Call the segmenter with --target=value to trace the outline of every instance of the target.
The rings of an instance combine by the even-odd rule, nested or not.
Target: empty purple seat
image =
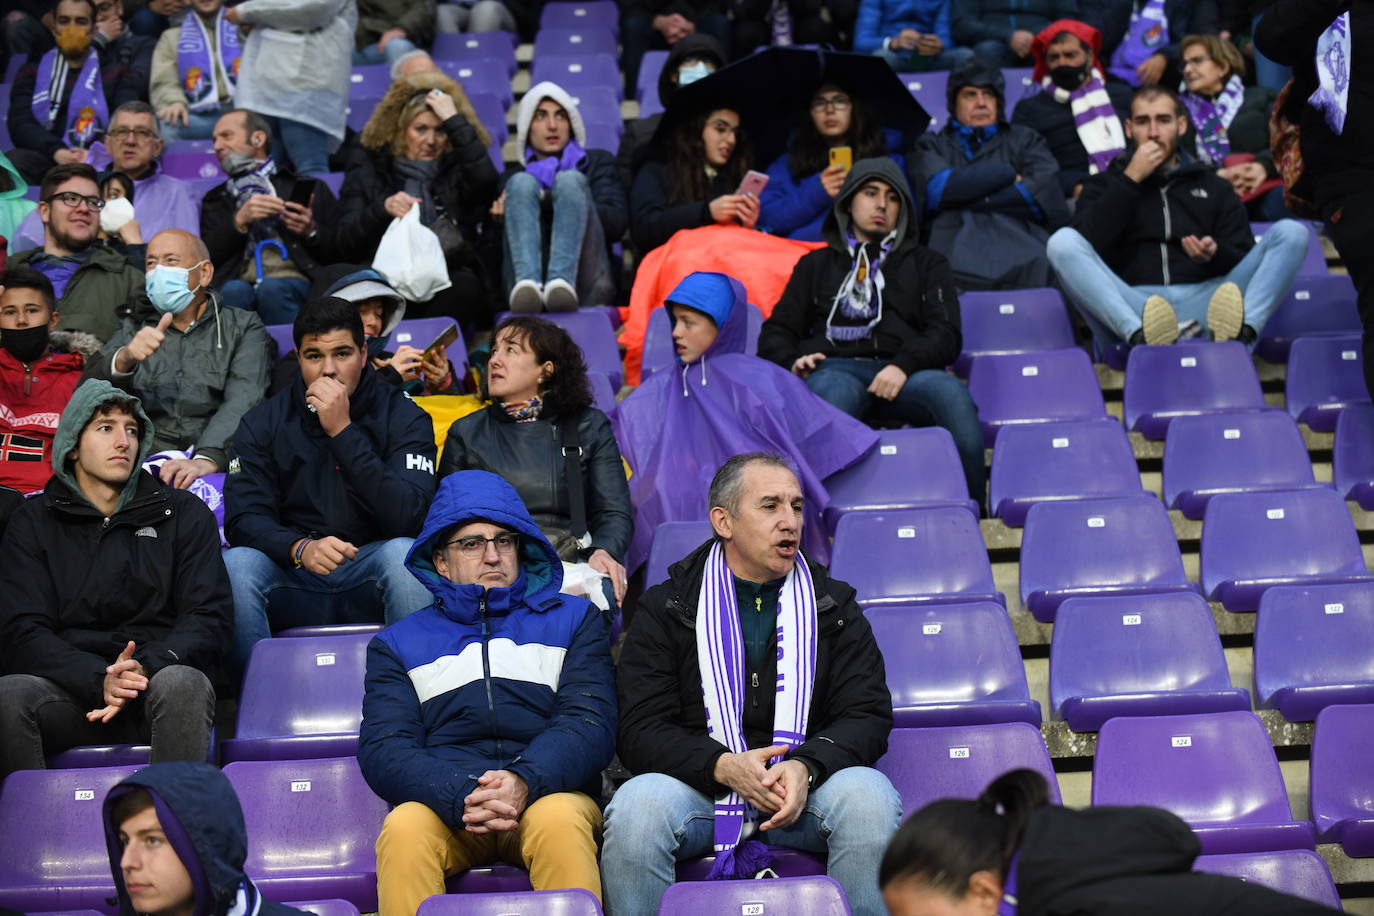
[[[540,29],[561,28],[579,29],[590,28],[598,28],[610,30],[618,39],[619,33],[619,7],[613,0],[581,0],[581,2],[551,2],[544,5],[541,13]]]
[[[1018,102],[1027,97],[1040,91],[1039,83],[1033,79],[1033,68],[1002,68],[1002,73],[1004,78],[1006,111],[1004,115],[1006,119],[1010,121]]]
[[[808,852],[779,846],[769,846],[770,856],[770,868],[781,878],[790,878],[812,876],[824,876],[826,872],[826,864],[824,858]],[[680,882],[702,882],[707,881],[710,870],[715,860],[714,854],[698,858],[679,861],[676,866],[676,880]]]
[[[1005,606],[1005,597],[996,590],[989,560],[976,518],[964,508],[947,507],[886,512],[850,512],[841,518],[836,529],[831,567],[831,575],[854,586],[860,605],[951,603],[989,600]]]
[[[618,390],[623,383],[623,363],[614,331],[608,323],[602,310],[594,307],[582,307],[575,311],[567,312],[542,312],[538,317],[564,328],[581,349],[588,369],[604,372],[610,377],[612,383]],[[494,317],[497,326],[512,313],[503,312]]]
[[[673,342],[671,318],[666,308],[655,308],[649,314],[642,359],[642,377],[646,378],[654,372],[676,364],[675,346]],[[752,356],[756,353],[758,339],[764,318],[758,306],[748,303],[749,311],[744,352]]]
[[[375,99],[385,96],[391,85],[390,64],[361,65],[353,67],[350,74],[349,97]]]
[[[515,35],[498,31],[482,33],[453,33],[439,32],[435,36],[431,52],[433,59],[439,63],[450,61],[457,62],[484,59],[501,63],[505,68],[508,78],[514,76],[518,68],[515,52]]]
[[[1130,595],[1197,591],[1197,586],[1187,580],[1173,528],[1164,506],[1150,495],[1132,497],[1036,503],[1027,514],[1020,556],[1020,593],[1023,604],[1041,622],[1053,622],[1058,605],[1068,598],[1085,596]]]
[[[1299,276],[1286,296],[1266,322],[1255,351],[1268,362],[1286,362],[1294,339],[1305,336],[1359,333],[1362,328],[1356,303],[1356,292],[1349,275],[1326,274],[1324,257],[1321,276]],[[1322,257],[1317,244],[1318,257]]]
[[[408,345],[422,351],[426,349],[451,327],[456,327],[457,333],[456,340],[445,348],[445,352],[455,371],[460,376],[466,373],[468,367],[467,348],[461,327],[452,318],[446,317],[404,319],[394,328],[386,346],[386,350],[394,352],[402,345]]]
[[[188,152],[184,153],[166,153],[159,159],[164,173],[183,180],[200,179],[216,179],[222,181],[225,177],[213,152]]]
[[[1140,431],[1147,439],[1164,439],[1170,420],[1181,415],[1266,408],[1257,374],[1249,352],[1244,345],[1234,341],[1166,346],[1138,346],[1131,349],[1127,363],[1124,387],[1124,418],[1127,429]]]
[[[598,27],[565,27],[561,28],[542,28],[535,35],[533,54],[535,60],[542,56],[575,56],[605,54],[613,56],[617,54],[617,43],[615,34],[610,30]]]
[[[603,86],[621,93],[622,80],[615,55],[606,54],[589,55],[565,55],[537,57],[532,62],[531,85],[548,80],[555,83],[575,96],[582,87]]]
[[[1357,532],[1343,499],[1331,489],[1223,494],[1213,497],[1207,506],[1201,540],[1201,576],[1204,595],[1231,611],[1254,611],[1264,591],[1274,585],[1299,584],[1312,585],[1368,579]]]
[[[340,899],[331,899],[327,900],[295,901],[285,903],[288,906],[312,913],[316,916],[360,916],[359,910],[350,902]]]
[[[655,530],[648,558],[645,565],[644,587],[648,588],[667,580],[669,567],[685,557],[711,537],[713,533],[710,522],[703,521],[677,521],[660,523]]]
[[[1198,836],[1204,853],[1254,852],[1297,848],[1314,849],[1313,823],[1293,820],[1279,765],[1267,733],[1259,718],[1247,710],[1194,715],[1113,718],[1101,726],[1093,767],[1092,805],[1149,805],[1168,809],[1188,823]]]
[[[486,58],[472,58],[461,60],[436,60],[437,66],[445,73],[457,81],[466,93],[477,93],[491,95],[499,100],[504,109],[508,109],[513,103],[514,98],[507,69],[506,59]]]
[[[346,125],[356,131],[361,133],[377,107],[381,101],[381,97],[365,96],[367,97],[355,96],[348,99],[346,113]]]
[[[624,121],[618,117],[612,120],[584,117],[584,128],[586,136],[586,148],[613,151],[617,150],[624,128]]]
[[[833,879],[824,875],[808,877],[784,878],[773,880],[702,881],[682,882],[671,885],[661,899],[658,916],[697,916],[710,913],[804,913],[810,916],[848,916],[851,912],[841,886]]]
[[[1337,491],[1349,498],[1356,499],[1364,509],[1374,509],[1374,405],[1354,405],[1342,411],[1336,425],[1333,452],[1333,475]]]
[[[270,900],[344,898],[364,912],[377,912],[375,843],[389,806],[369,789],[353,757],[325,759],[277,761],[240,761],[228,764],[223,771],[241,800],[250,844],[244,870]]]
[[[1031,506],[1040,502],[1127,496],[1143,493],[1136,461],[1127,433],[1117,420],[1109,419],[1070,421],[1007,427],[999,433],[992,460],[990,490],[991,511],[1010,527],[1021,527]]]
[[[1193,871],[1233,877],[1334,908],[1340,909],[1340,899],[1329,869],[1324,859],[1314,851],[1302,849],[1222,855],[1199,856],[1194,862]]]
[[[1260,599],[1254,638],[1254,669],[1258,705],[1267,708],[1278,708],[1289,721],[1311,721],[1327,705],[1374,702],[1374,582],[1317,586],[1294,586],[1271,588]]]
[[[641,60],[634,94],[640,105],[639,117],[645,117],[664,110],[658,95],[658,82],[669,53],[669,50],[646,50]]]
[[[897,74],[899,78],[909,91],[932,117],[927,129],[931,131],[939,131],[948,119],[948,109],[947,88],[949,75],[949,71],[930,71],[921,73]]]
[[[1349,406],[1370,403],[1370,396],[1364,380],[1360,335],[1333,336],[1302,337],[1294,341],[1290,349],[1286,380],[1286,404],[1290,414],[1314,431],[1329,432],[1334,431],[1339,413]]]
[[[527,916],[601,916],[603,911],[596,897],[584,889],[555,890],[500,893],[448,894],[431,896],[420,904],[415,916]]]
[[[1163,490],[1165,505],[1181,510],[1186,518],[1202,520],[1208,500],[1219,493],[1298,489],[1326,487],[1316,482],[1304,439],[1294,420],[1281,411],[1251,412],[1179,416],[1169,426],[1163,461]]]
[[[1209,606],[1199,595],[1186,592],[1161,595],[1070,599],[1059,606],[1053,630],[1050,660],[1050,696],[1056,719],[1064,719],[1073,731],[1096,732],[1107,719],[1118,716],[1186,714],[1250,709],[1249,691],[1232,687],[1224,653]]]
[[[506,107],[499,96],[489,93],[475,93],[469,93],[469,99],[480,121],[494,141],[501,142],[507,137],[509,130],[506,119]]]
[[[620,124],[622,131],[624,122],[621,114],[619,94],[614,88],[602,86],[580,86],[572,94],[573,100],[585,121],[612,122]]]
[[[878,445],[852,466],[829,477],[824,483],[830,499],[824,512],[824,523],[832,533],[843,515],[849,512],[951,506],[963,506],[977,519],[978,503],[969,497],[967,483],[951,434],[942,427],[879,430]]]
[[[1312,813],[1322,841],[1340,843],[1349,857],[1374,857],[1374,770],[1369,766],[1374,757],[1374,705],[1338,705],[1326,708],[1316,717],[1309,773],[1309,793]]]
[[[959,297],[963,348],[955,364],[956,374],[966,378],[973,359],[979,356],[1002,353],[1014,353],[1071,348],[1075,342],[1067,308],[1060,293],[1051,287],[1000,292],[964,292]]]
[[[1018,721],[1040,726],[1041,705],[1030,697],[1022,658],[1007,610],[993,602],[963,604],[870,607],[864,612],[884,657],[887,683],[892,696],[895,724],[899,727],[970,725]]]
[[[102,803],[110,788],[136,771],[135,765],[114,768],[23,770],[11,773],[0,787],[0,906],[21,911],[104,908],[104,899],[115,895],[102,820]]]
[[[917,728],[894,728],[890,734],[887,753],[874,765],[890,779],[901,796],[904,816],[939,798],[976,798],[994,779],[1013,769],[1026,768],[1039,772],[1046,778],[1052,803],[1059,804],[1060,798],[1058,783],[1047,747],[1038,727],[1022,722],[955,727]]]
[[[1105,417],[1107,413],[1093,366],[1085,351],[1075,348],[1020,354],[987,355],[974,361],[969,373],[969,391],[978,406],[986,444],[991,448],[1000,429],[1009,425],[1020,425],[1061,420],[1084,420]]]

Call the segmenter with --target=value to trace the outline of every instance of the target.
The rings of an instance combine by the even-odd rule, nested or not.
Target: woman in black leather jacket
[[[515,487],[536,523],[549,535],[566,561],[571,556],[559,546],[572,523],[566,463],[563,453],[563,425],[576,423],[586,524],[591,543],[579,549],[577,558],[609,577],[618,603],[623,600],[626,576],[622,562],[633,531],[633,514],[621,454],[606,415],[593,406],[581,349],[561,327],[534,316],[513,316],[497,327],[481,395],[493,403],[452,423],[439,467],[439,478],[458,470],[479,469],[499,474]]]

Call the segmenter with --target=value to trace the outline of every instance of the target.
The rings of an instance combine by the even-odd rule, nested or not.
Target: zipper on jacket
[[[751,672],[751,682],[753,690],[751,694],[751,704],[754,708],[758,708],[758,689],[760,686],[760,680],[757,672]]]
[[[1164,220],[1164,240],[1160,245],[1162,262],[1163,286],[1171,285],[1171,280],[1167,242],[1171,234],[1171,217],[1167,198],[1168,182],[1161,185],[1160,191]]]
[[[494,737],[496,734],[496,723],[491,668],[489,654],[489,639],[490,633],[485,592],[479,600],[479,612],[481,623],[483,677],[489,716],[489,723]],[[504,759],[504,755],[501,746],[501,740],[496,737],[496,749],[498,762]]]

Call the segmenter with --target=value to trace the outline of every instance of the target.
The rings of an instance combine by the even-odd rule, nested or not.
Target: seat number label
[[[1065,437],[1057,437],[1052,439],[1052,448],[1058,449],[1067,448],[1070,444],[1070,440]]]
[[[1285,518],[1285,510],[1281,508],[1273,508],[1266,511],[1267,518],[1271,520],[1281,520]]]
[[[311,791],[312,784],[311,781],[305,780],[300,781],[295,781],[291,782],[290,787],[291,792],[295,793]]]
[[[1171,738],[1171,745],[1175,748],[1186,748],[1192,746],[1192,740],[1190,736],[1175,736]]]
[[[1021,369],[1022,377],[1027,377],[1038,376],[1038,366],[1026,366]]]
[[[1122,616],[1122,622],[1124,626],[1139,626],[1142,621],[1141,615],[1137,614],[1128,614]]]
[[[949,750],[949,755],[950,759],[968,759],[970,756],[970,749],[967,747],[951,747]]]
[[[77,801],[93,801],[95,798],[95,791],[87,789],[77,789],[74,793],[74,799]]]
[[[745,903],[741,905],[741,916],[764,916],[765,912],[765,904],[761,903]]]
[[[1003,315],[1010,315],[1015,313],[1015,304],[1004,303],[999,305],[999,313]]]
[[[1324,612],[1328,615],[1334,615],[1343,614],[1344,610],[1343,603],[1329,603],[1324,605]]]
[[[1233,440],[1241,438],[1241,429],[1231,428],[1223,430],[1223,438],[1227,440]]]
[[[938,623],[929,623],[923,624],[923,634],[928,636],[939,635],[942,629],[942,624],[937,622]]]
[[[316,654],[315,662],[317,666],[332,666],[336,664],[336,655],[333,653]]]
[[[880,454],[885,456],[888,455],[893,455],[897,454],[898,450],[897,446],[889,444],[880,446]]]
[[[1098,517],[1096,516],[1087,518],[1087,526],[1090,528],[1104,528],[1106,523],[1104,517]]]
[[[1358,357],[1357,351],[1352,350],[1343,350],[1341,353],[1341,359],[1347,361],[1355,361]]]
[[[897,536],[901,539],[912,539],[916,537],[916,529],[913,527],[902,527],[897,530]]]

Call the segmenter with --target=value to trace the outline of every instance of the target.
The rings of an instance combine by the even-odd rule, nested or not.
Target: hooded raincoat
[[[8,180],[8,188],[0,191],[0,235],[7,239],[13,239],[17,229],[26,216],[37,208],[37,203],[24,197],[27,190],[27,184],[5,154],[0,151],[0,171]]]

